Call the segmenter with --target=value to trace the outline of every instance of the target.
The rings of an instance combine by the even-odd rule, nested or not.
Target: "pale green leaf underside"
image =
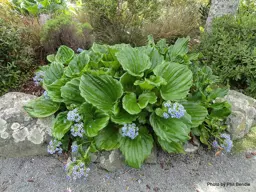
[[[123,107],[129,114],[133,115],[137,114],[141,112],[141,110],[137,102],[136,94],[134,93],[127,93],[123,98],[122,102],[123,106]]]
[[[63,45],[61,46],[60,46],[55,57],[55,60],[58,62],[60,62],[64,64],[68,64],[72,59],[74,55],[74,51],[70,48],[64,45]]]

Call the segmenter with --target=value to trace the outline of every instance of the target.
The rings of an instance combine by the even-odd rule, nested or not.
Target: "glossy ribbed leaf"
[[[54,121],[54,124],[52,130],[52,134],[55,138],[59,140],[63,138],[63,137],[70,129],[73,123],[72,122],[67,120],[67,113],[69,112],[62,112],[58,114]]]
[[[133,138],[133,140],[128,137],[122,137],[120,147],[120,149],[125,158],[126,163],[130,166],[136,168],[140,168],[143,162],[151,153],[153,146],[153,139],[151,135],[147,132],[146,128],[140,129],[139,134],[134,140]]]
[[[127,93],[123,98],[122,102],[123,106],[123,107],[128,113],[133,115],[136,114],[137,114],[141,112],[141,110],[137,102],[137,98],[135,93]]]
[[[96,145],[99,150],[106,150],[108,151],[113,150],[119,148],[120,144],[120,136],[121,136],[118,129],[114,127],[114,125],[113,124],[109,124],[109,125],[99,132],[99,134],[95,137],[95,141]]]
[[[64,68],[63,64],[56,62],[51,63],[50,65],[45,72],[44,80],[44,84],[49,85],[53,83],[57,80],[61,78],[63,74],[64,70]]]
[[[60,105],[60,103],[53,102],[53,101],[49,99],[45,99],[45,98],[46,97],[42,96],[36,99],[32,100],[24,106],[25,111],[31,116],[33,117],[42,118],[47,117],[53,114],[59,109]]]
[[[154,92],[146,92],[148,93],[143,93],[139,96],[138,100],[138,104],[141,109],[144,109],[148,104],[148,103],[152,104],[156,103],[157,99],[157,97]]]
[[[151,75],[150,78],[146,78],[143,80],[136,80],[134,83],[134,85],[136,85],[140,86],[141,89],[146,90],[151,90],[156,87],[160,87],[162,85],[166,85],[167,83],[164,78],[163,78],[159,76],[157,76]]]
[[[61,88],[65,85],[67,80],[63,78],[57,80],[53,83],[49,85],[44,85],[44,87],[47,91],[48,96],[54,101],[57,102],[63,102],[63,98],[61,96]]]
[[[63,45],[61,46],[60,46],[55,57],[55,60],[58,62],[60,62],[64,64],[68,64],[72,59],[74,55],[74,51],[70,48],[64,45]]]
[[[182,99],[186,97],[192,85],[192,72],[188,68],[186,65],[178,64],[176,63],[166,62],[154,68],[154,73],[158,76],[162,77],[166,80],[167,84],[160,87],[160,92],[163,99],[168,100],[177,100]]]
[[[82,73],[82,71],[89,62],[90,60],[89,54],[85,53],[87,52],[83,52],[81,53],[77,56],[76,56],[71,60],[69,64],[66,68],[65,70],[65,74],[67,77],[71,77],[78,76]]]
[[[122,66],[124,70],[126,70],[130,75],[135,76],[141,77],[144,75],[144,71],[150,68],[152,64],[151,63],[150,59],[145,53],[141,52],[135,48],[127,47],[128,48],[124,48],[116,54],[118,60]]]
[[[93,137],[97,135],[100,130],[107,126],[107,125],[109,121],[109,116],[104,112],[100,110],[88,103],[83,103],[79,108],[79,113],[80,115],[81,113],[84,124],[84,128],[88,137]]]
[[[131,123],[138,117],[136,115],[132,115],[125,111],[124,109],[120,109],[118,113],[115,115],[111,116],[112,123],[113,122],[118,124]]]
[[[183,142],[189,139],[190,127],[191,126],[186,123],[185,119],[181,118],[182,119],[173,118],[165,119],[161,117],[160,117],[153,113],[150,117],[150,123],[154,131],[159,138],[168,142]]]
[[[100,109],[106,112],[111,112],[113,111],[113,107],[121,96],[123,95],[122,87],[121,83],[110,76],[106,75],[95,76],[90,74],[86,74],[81,77],[80,87],[79,85],[79,87],[81,92],[81,96],[85,98],[85,100]]]
[[[134,84],[135,80],[136,82],[136,77],[132,76],[128,73],[127,72],[125,73],[121,76],[120,81],[123,87],[123,90],[126,92],[133,92],[136,88]]]
[[[81,104],[85,102],[84,98],[80,95],[79,84],[80,86],[80,78],[75,78],[73,79],[65,84],[66,85],[61,88],[61,97],[62,97],[64,102],[66,105],[75,104]]]
[[[208,112],[206,108],[199,103],[194,102],[190,101],[182,101],[184,102],[180,102],[184,107],[187,112],[191,117],[192,125],[192,127],[196,127],[200,125],[204,122],[205,119],[208,114]]]
[[[190,39],[188,38],[181,38],[177,39],[177,40],[174,45],[171,45],[168,49],[167,59],[170,61],[174,61],[177,56],[183,56],[188,53],[188,43]]]
[[[173,142],[168,142],[164,140],[163,140],[158,137],[158,142],[163,150],[168,152],[169,153],[184,153],[184,149],[182,144],[181,143]]]

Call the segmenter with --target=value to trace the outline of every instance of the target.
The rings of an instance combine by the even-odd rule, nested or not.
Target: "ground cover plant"
[[[232,144],[230,136],[224,133],[225,127],[224,120],[230,113],[230,107],[227,102],[217,99],[222,97],[227,93],[227,89],[218,87],[216,83],[216,78],[211,72],[210,68],[206,67],[201,70],[197,61],[199,54],[188,54],[188,47],[189,38],[178,39],[174,45],[168,45],[164,39],[156,43],[150,36],[147,46],[133,47],[127,44],[105,45],[94,44],[90,50],[81,50],[80,54],[75,54],[73,50],[65,46],[61,46],[56,54],[47,57],[50,64],[39,69],[34,78],[35,82],[43,86],[45,93],[40,97],[28,103],[24,108],[33,117],[43,118],[55,114],[55,120],[52,129],[53,138],[48,147],[48,152],[52,154],[67,151],[78,154],[68,162],[65,167],[68,177],[75,179],[88,176],[91,154],[98,151],[120,149],[125,158],[126,163],[131,167],[140,168],[143,162],[151,153],[154,143],[158,145],[164,150],[170,153],[184,153],[183,144],[189,140],[193,135],[199,136],[201,141],[210,147],[213,145],[221,151],[230,151]]]

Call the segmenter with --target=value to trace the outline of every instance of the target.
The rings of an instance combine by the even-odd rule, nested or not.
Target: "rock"
[[[193,137],[193,143],[192,143],[188,141],[184,146],[184,151],[187,153],[191,153],[195,152],[199,149],[200,145],[200,143],[196,137]]]
[[[53,120],[53,116],[47,118],[41,119],[33,118],[28,115],[23,108],[24,104],[33,99],[37,97],[32,95],[22,93],[14,92],[10,92],[0,97],[0,156],[7,157],[19,157],[37,155],[43,155],[47,154],[46,146],[46,142],[49,138],[50,130],[52,126]]]
[[[228,94],[225,98],[231,105],[232,107],[232,111],[231,115],[227,118],[228,130],[229,131],[231,135],[233,140],[239,139],[244,137],[256,123],[256,100],[243,94],[233,90],[230,90]]]
[[[101,153],[100,160],[100,167],[110,172],[113,172],[117,170],[122,168],[124,165],[124,161],[123,161],[121,153],[117,150],[114,150],[109,153],[110,152]]]
[[[208,17],[206,21],[206,29],[209,33],[211,31],[211,27],[213,18],[222,16],[228,14],[235,14],[237,12],[239,4],[239,0],[212,0],[211,2],[211,6],[209,12]]]

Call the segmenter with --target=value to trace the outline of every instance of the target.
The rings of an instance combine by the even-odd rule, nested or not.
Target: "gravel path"
[[[51,156],[23,158],[0,158],[0,192],[129,192],[207,192],[256,192],[256,157],[246,158],[244,153],[233,155],[222,155],[219,157],[215,157],[213,152],[209,152],[201,148],[195,154],[179,155],[171,155],[161,152],[158,153],[158,164],[154,165],[145,165],[139,170],[126,167],[114,173],[109,173],[99,168],[94,163],[91,167],[90,175],[87,181],[68,182],[65,178],[65,174],[63,170],[63,164],[57,159]],[[212,186],[220,184],[228,184],[228,186]],[[239,184],[251,186],[235,186]]]

